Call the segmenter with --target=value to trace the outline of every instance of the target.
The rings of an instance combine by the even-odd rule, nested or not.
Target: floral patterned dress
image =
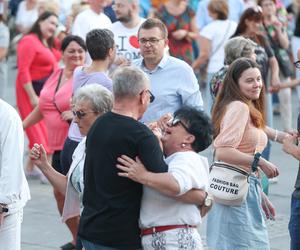
[[[164,22],[167,27],[169,35],[168,37],[169,41],[169,51],[171,55],[184,61],[191,65],[194,58],[194,54],[192,45],[192,41],[186,40],[188,39],[177,40],[173,38],[172,33],[173,32],[180,29],[191,31],[191,20],[194,15],[195,17],[195,12],[189,7],[187,7],[184,13],[178,16],[174,16],[170,14],[164,5],[160,10],[160,19]]]

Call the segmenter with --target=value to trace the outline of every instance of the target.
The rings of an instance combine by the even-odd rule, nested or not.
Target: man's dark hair
[[[140,30],[144,29],[147,30],[155,28],[158,28],[161,32],[164,38],[166,39],[168,36],[168,32],[166,27],[164,23],[160,20],[156,18],[149,18],[144,22],[142,23],[138,31],[138,36],[140,32]]]
[[[87,33],[86,39],[86,43],[87,49],[93,61],[94,60],[105,60],[107,57],[109,53],[109,49],[113,48],[115,44],[114,41],[114,37],[113,33],[109,30],[105,29],[95,29]]]
[[[200,152],[206,149],[212,142],[213,129],[211,121],[209,117],[202,111],[198,110],[195,108],[187,106],[183,106],[174,113],[174,118],[177,118],[183,121],[187,126],[189,130],[188,132],[193,135],[195,136],[195,140],[191,145],[195,152]]]
[[[85,51],[87,50],[84,40],[80,37],[75,35],[70,35],[66,36],[63,40],[61,44],[61,50],[64,52],[67,47],[68,47],[70,43],[74,41],[75,42]]]

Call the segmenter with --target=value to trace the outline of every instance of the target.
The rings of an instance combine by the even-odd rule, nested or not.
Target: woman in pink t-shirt
[[[56,70],[53,73],[46,82],[40,94],[39,103],[26,119],[23,122],[24,129],[33,125],[43,119],[47,128],[48,136],[48,145],[50,150],[53,151],[52,160],[52,165],[59,173],[67,174],[62,172],[60,162],[60,153],[63,147],[64,142],[67,136],[69,126],[69,122],[73,119],[70,104],[72,93],[73,79],[73,73],[76,67],[84,64],[86,48],[84,41],[80,37],[71,35],[63,39],[61,47],[63,55],[64,68]],[[78,220],[76,217],[73,221],[68,221],[67,224],[70,229],[73,236],[73,244],[75,246]],[[56,199],[59,211],[61,214],[63,209],[64,196],[54,188],[54,195]]]

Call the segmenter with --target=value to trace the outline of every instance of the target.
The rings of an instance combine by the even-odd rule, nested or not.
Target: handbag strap
[[[211,52],[210,57],[212,57],[222,46],[226,39],[231,26],[232,26],[232,23],[229,19],[229,23],[228,25],[225,33],[224,36],[221,41],[218,45],[214,50],[214,51]]]
[[[58,107],[55,100],[55,97],[60,85],[62,77],[63,71],[63,69],[62,69],[59,76],[57,83],[57,85],[54,92],[53,99],[53,104],[57,110],[60,114],[62,113],[60,109]]]

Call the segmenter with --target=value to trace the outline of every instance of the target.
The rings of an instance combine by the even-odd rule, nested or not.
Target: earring
[[[187,145],[184,143],[181,144],[182,148],[183,148]]]

